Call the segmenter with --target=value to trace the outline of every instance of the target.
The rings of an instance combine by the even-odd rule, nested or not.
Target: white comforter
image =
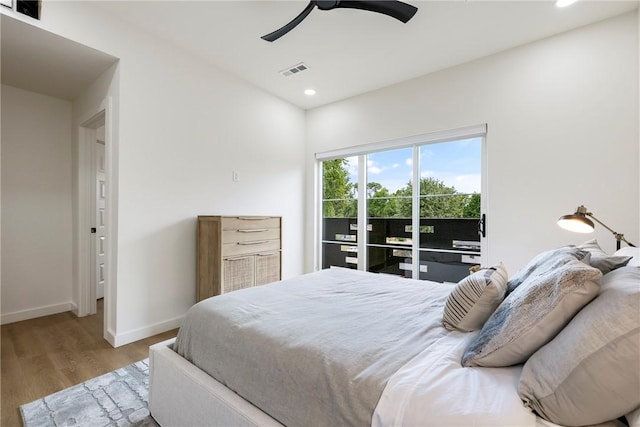
[[[372,422],[373,427],[411,426],[420,427],[435,426],[440,427],[469,426],[505,427],[536,426],[536,416],[523,405],[517,393],[517,388],[521,367],[499,368],[463,368],[460,363],[461,356],[467,344],[477,332],[472,333],[450,332],[431,347],[426,349],[396,372],[389,381],[378,403]]]

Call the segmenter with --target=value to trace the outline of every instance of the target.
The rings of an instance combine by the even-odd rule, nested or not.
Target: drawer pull
[[[255,241],[241,242],[237,242],[238,245],[251,245],[264,244],[269,242],[268,240],[264,240],[262,241]]]
[[[270,217],[267,216],[263,217],[236,217],[240,220],[266,220],[272,218]]]
[[[238,229],[237,232],[244,233],[255,233],[264,232],[268,231],[268,229]]]
[[[260,257],[265,257],[276,256],[277,254],[277,252],[273,252],[271,253],[261,253],[255,254]]]
[[[225,258],[225,261],[241,261],[251,259],[251,257],[236,257],[232,258]]]

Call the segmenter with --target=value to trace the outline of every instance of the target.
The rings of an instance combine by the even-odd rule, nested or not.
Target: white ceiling
[[[640,2],[636,0],[583,0],[567,8],[558,9],[551,0],[526,1],[522,0],[498,1],[476,0],[406,0],[418,8],[417,14],[406,24],[386,16],[361,10],[344,9],[325,11],[314,9],[302,23],[288,34],[271,44],[259,38],[285,24],[306,7],[307,1],[175,1],[98,1],[90,3],[105,13],[138,26],[161,40],[193,53],[206,61],[304,109],[313,108],[482,57],[636,9]],[[289,77],[281,76],[280,71],[303,61],[310,69]],[[5,83],[5,27],[3,19],[2,34],[2,79]],[[318,93],[311,98],[303,94],[305,88],[314,88]],[[47,13],[45,1],[42,13]]]
[[[416,15],[406,25],[387,16],[360,10],[344,9],[325,11],[315,9],[297,28],[272,44],[259,37],[283,26],[304,9],[308,1],[216,1],[106,2],[100,5],[105,10],[213,63],[298,106],[307,109],[349,97],[485,56],[638,8],[638,1],[582,1],[563,9],[555,7],[554,1],[494,1],[474,0],[424,1],[406,0],[418,8]],[[290,77],[282,76],[279,71],[303,61],[310,69]],[[311,98],[303,94],[304,88],[316,88],[317,94]]]
[[[1,31],[1,80],[4,84],[71,101],[77,97],[99,76],[118,59],[115,57],[32,26],[2,14],[0,23]]]

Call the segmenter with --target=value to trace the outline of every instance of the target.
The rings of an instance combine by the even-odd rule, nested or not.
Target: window
[[[383,144],[345,149],[345,153],[358,151],[357,155],[340,157],[341,152],[317,155],[321,165],[322,200],[321,243],[319,257],[321,268],[339,266],[443,282],[456,282],[468,274],[470,266],[481,263],[481,241],[478,231],[482,202],[482,154],[486,127],[482,126],[466,134],[462,132],[456,139],[438,133],[441,140],[430,135],[414,138],[415,141],[401,140]]]

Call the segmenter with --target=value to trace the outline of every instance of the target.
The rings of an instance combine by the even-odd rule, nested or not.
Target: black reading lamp
[[[635,247],[635,245],[626,240],[623,234],[616,232],[596,218],[590,211],[589,213],[585,206],[581,205],[576,210],[574,214],[565,215],[559,218],[558,223],[559,226],[570,231],[581,233],[588,233],[593,232],[594,228],[595,228],[592,219],[611,232],[612,232],[617,241],[616,247],[618,251],[621,246],[621,241],[623,241],[630,246]]]

